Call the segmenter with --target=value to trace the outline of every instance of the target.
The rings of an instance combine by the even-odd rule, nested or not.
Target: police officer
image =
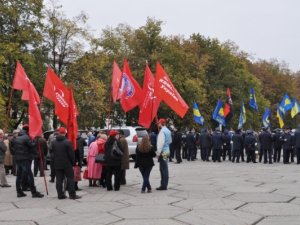
[[[283,142],[282,142],[281,138],[280,138],[283,133],[281,129],[275,129],[275,134],[273,135],[274,145],[273,144],[274,152],[274,157],[273,155],[274,162],[280,162],[281,155],[281,151]]]
[[[172,143],[173,141],[173,145],[175,152],[176,160],[178,164],[182,162],[181,153],[182,137],[182,135],[180,131],[176,128],[174,128],[174,137]]]
[[[269,162],[269,164],[272,164],[272,144],[273,140],[272,135],[269,129],[265,127],[264,126],[263,130],[259,136],[260,143],[261,145],[261,149],[263,152],[264,158],[264,162],[265,164]]]
[[[231,162],[231,146],[230,142],[231,140],[231,136],[228,130],[226,129],[225,129],[223,137],[223,148],[222,153],[223,161],[225,161],[226,157],[227,154],[229,159]]]
[[[297,157],[297,164],[300,164],[300,125],[299,125],[296,131],[294,136],[295,138],[295,146]]]
[[[255,154],[255,150],[257,145],[257,141],[255,136],[253,130],[252,131],[251,129],[246,132],[245,141],[245,143],[244,141],[247,157],[247,162],[248,164],[251,160],[254,163],[256,163]]]
[[[284,132],[281,136],[280,139],[283,143],[282,148],[283,146],[283,160],[284,164],[290,164],[289,159],[292,152],[293,147],[295,144],[295,140],[293,135],[291,131],[291,128],[287,127]]]
[[[200,136],[200,145],[201,151],[203,151],[204,162],[205,161],[210,161],[209,158],[210,154],[211,142],[212,142],[211,140],[211,136],[208,131],[206,127],[203,131],[203,132]]]
[[[243,151],[244,145],[244,141],[241,129],[237,129],[235,133],[232,137],[233,147],[233,153],[232,162],[234,162],[236,158],[236,162],[239,163],[240,158],[241,154],[242,149]]]
[[[223,136],[220,130],[221,129],[217,127],[212,135],[212,145],[213,151],[212,158],[213,162],[217,162],[215,161],[221,162],[221,155],[223,144]]]
[[[188,153],[187,160],[190,161],[190,160],[193,161],[195,160],[195,154],[196,156],[195,152],[197,151],[196,140],[195,130],[196,129],[192,128],[187,136],[186,141],[188,149]]]

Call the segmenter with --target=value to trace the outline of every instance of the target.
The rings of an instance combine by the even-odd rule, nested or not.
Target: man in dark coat
[[[176,160],[178,164],[182,162],[181,153],[182,137],[182,133],[176,128],[174,128],[174,134],[173,141],[172,141],[175,152]]]
[[[78,151],[78,165],[79,165],[81,169],[82,167],[84,155],[84,147],[88,145],[87,144],[85,140],[81,136],[80,132],[77,133],[76,144],[77,148],[75,152]]]
[[[244,144],[245,146],[247,157],[247,162],[248,164],[251,160],[254,163],[256,163],[255,150],[257,145],[257,141],[255,136],[253,130],[249,130],[246,132]]]
[[[225,129],[223,137],[223,146],[222,157],[224,162],[226,159],[227,154],[228,156],[229,161],[231,161],[231,143],[230,145],[231,139],[231,135],[227,129]]]
[[[289,160],[290,156],[295,145],[295,138],[293,133],[292,135],[291,128],[286,128],[284,132],[281,136],[280,139],[283,143],[282,147],[283,149],[283,160],[284,164],[288,164],[290,163]]]
[[[268,128],[263,128],[263,130],[259,136],[260,143],[261,147],[261,149],[263,152],[264,158],[264,162],[265,164],[269,162],[269,164],[272,164],[272,146],[273,138],[271,133]]]
[[[213,134],[212,135],[212,145],[213,151],[212,158],[213,162],[217,162],[215,161],[221,162],[221,155],[223,144],[223,136],[220,130],[220,128],[216,128]]]
[[[119,141],[119,132],[115,130],[111,130],[109,133],[109,137],[106,142],[105,145],[105,150],[106,170],[106,183],[107,191],[109,191],[113,190],[112,183],[112,176],[114,173],[114,190],[119,192],[121,180],[121,164],[123,156],[123,152],[123,150]],[[116,149],[118,148],[118,151],[116,151],[113,150]],[[120,151],[122,151],[122,153],[118,153],[119,150]]]
[[[237,129],[239,130],[236,130],[235,135],[234,133],[232,137],[233,147],[233,153],[232,162],[235,162],[235,158],[236,159],[236,163],[240,163],[239,162],[241,154],[242,149],[243,151],[244,146],[244,142],[242,133],[241,129]]]
[[[273,158],[274,162],[280,162],[281,154],[282,145],[283,143],[280,137],[281,137],[283,133],[281,129],[277,129],[276,128],[275,133],[273,137],[274,143],[273,147],[274,149],[274,153]]]
[[[297,159],[297,164],[300,164],[300,125],[299,125],[296,131],[294,136],[295,140],[295,144]]]
[[[188,149],[188,153],[187,158],[188,161],[194,161],[195,159],[195,154],[196,156],[195,152],[197,151],[196,140],[195,130],[193,127],[188,134],[186,140],[187,145]]]
[[[25,197],[26,195],[22,190],[21,183],[23,177],[23,181],[26,178],[31,191],[33,199],[34,198],[42,198],[44,195],[37,191],[35,186],[33,174],[31,170],[31,163],[34,155],[36,154],[35,149],[35,143],[31,141],[29,135],[28,137],[29,125],[25,124],[22,129],[19,133],[19,136],[14,139],[12,143],[12,153],[16,161],[17,172],[16,183],[17,197]]]
[[[82,197],[76,195],[74,180],[74,174],[73,167],[75,164],[75,156],[73,148],[71,143],[65,136],[67,132],[63,126],[58,129],[58,134],[52,144],[53,158],[56,177],[56,188],[58,196],[58,199],[65,199],[66,195],[64,194],[63,185],[64,180],[66,177],[67,184],[67,188],[69,195],[69,199],[78,199]]]
[[[211,141],[211,136],[208,131],[206,127],[203,131],[203,133],[201,133],[200,138],[200,145],[201,151],[203,151],[204,162],[205,161],[211,161],[209,160],[211,145],[212,139]]]

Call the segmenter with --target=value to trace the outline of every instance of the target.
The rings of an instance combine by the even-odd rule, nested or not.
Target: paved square
[[[79,200],[57,200],[56,195],[55,184],[48,183],[49,195],[41,199],[33,199],[27,191],[28,196],[24,198],[17,198],[15,188],[0,188],[0,225],[65,225],[69,224],[76,225],[89,224],[144,225],[154,225],[158,224],[175,225],[179,224],[212,225],[231,225],[254,224],[263,225],[300,224],[300,166],[295,164],[286,165],[280,164],[249,164],[245,163],[235,164],[228,162],[216,163],[199,161],[185,162],[181,164],[169,163],[170,177],[169,191],[156,191],[155,188],[159,186],[160,176],[157,163],[151,174],[150,180],[154,193],[140,193],[142,179],[139,171],[133,168],[133,162],[130,169],[127,173],[127,185],[121,187],[119,192],[108,192],[104,189],[99,187],[88,187],[88,181],[84,180],[78,184],[84,190],[77,193],[83,197]],[[35,180],[38,190],[45,193],[43,178],[37,177]],[[8,182],[14,186],[15,177],[8,175]]]

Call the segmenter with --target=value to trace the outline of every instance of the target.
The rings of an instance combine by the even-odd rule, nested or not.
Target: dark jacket
[[[232,137],[233,145],[233,149],[236,150],[242,150],[244,147],[244,141],[242,133],[238,132],[239,133],[234,133]]]
[[[203,148],[211,148],[211,144],[212,140],[211,139],[211,135],[206,131],[202,133],[201,132],[200,139],[200,146],[201,150]]]
[[[114,142],[117,142],[117,144],[121,151],[123,152],[123,150],[119,141],[118,141],[113,137],[109,137],[106,142],[105,145],[105,155],[106,165],[109,166],[121,166],[122,157],[119,158],[115,157],[112,156],[112,150]]]
[[[178,148],[180,149],[181,148],[182,140],[182,133],[178,131],[177,130],[174,134],[174,138],[173,138],[172,142],[174,146],[174,148],[178,149]]]
[[[273,137],[274,143],[274,149],[280,149],[282,148],[283,140],[282,142],[281,137],[283,133],[281,132],[276,132]]]
[[[21,130],[19,133],[19,136],[14,139],[11,144],[12,144],[12,153],[16,161],[28,160],[32,160],[37,153],[35,148],[36,144],[30,140],[30,138],[25,130]]]
[[[0,141],[0,164],[3,164],[4,163],[4,159],[5,153],[7,148],[3,141]]]
[[[191,132],[189,132],[188,136],[187,134],[186,142],[189,149],[196,149],[196,135]]]
[[[231,136],[228,131],[225,131],[224,136],[223,134],[223,139],[224,149],[227,149],[225,150],[231,149],[231,146],[230,142],[231,140]]]
[[[215,131],[212,135],[212,148],[215,149],[222,149],[223,143],[223,137],[221,132],[219,131]]]
[[[149,152],[145,152],[145,153],[140,151],[138,146],[137,145],[136,152],[136,161],[135,168],[141,167],[144,168],[148,167],[152,167],[154,166],[154,162],[153,158],[157,155],[156,154],[153,146],[152,148]]]
[[[300,129],[298,128],[295,133],[295,137],[294,135],[295,141],[295,146],[296,148],[300,148]]]
[[[257,142],[257,141],[254,134],[252,133],[248,133],[250,134],[246,134],[244,143],[245,147],[246,150],[249,151],[255,151],[256,146]]]
[[[263,150],[268,149],[272,149],[272,144],[273,140],[272,135],[271,133],[267,131],[263,131],[259,136],[259,139],[262,151]]]
[[[287,150],[291,149],[295,146],[295,142],[294,135],[290,132],[286,133],[283,133],[280,138],[282,140],[283,144],[282,146],[283,150]]]
[[[75,156],[73,148],[71,143],[65,136],[61,135],[57,135],[55,140],[52,143],[52,147],[54,164],[54,168],[59,170],[62,169],[66,169],[74,166],[75,164]]]

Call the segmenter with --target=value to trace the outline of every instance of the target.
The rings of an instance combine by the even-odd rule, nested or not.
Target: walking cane
[[[41,150],[40,143],[39,139],[37,139],[38,145],[38,151],[40,162],[40,168],[42,169],[43,173],[45,187],[47,195],[49,195],[48,193],[48,189],[45,175],[44,164],[42,160]]]

